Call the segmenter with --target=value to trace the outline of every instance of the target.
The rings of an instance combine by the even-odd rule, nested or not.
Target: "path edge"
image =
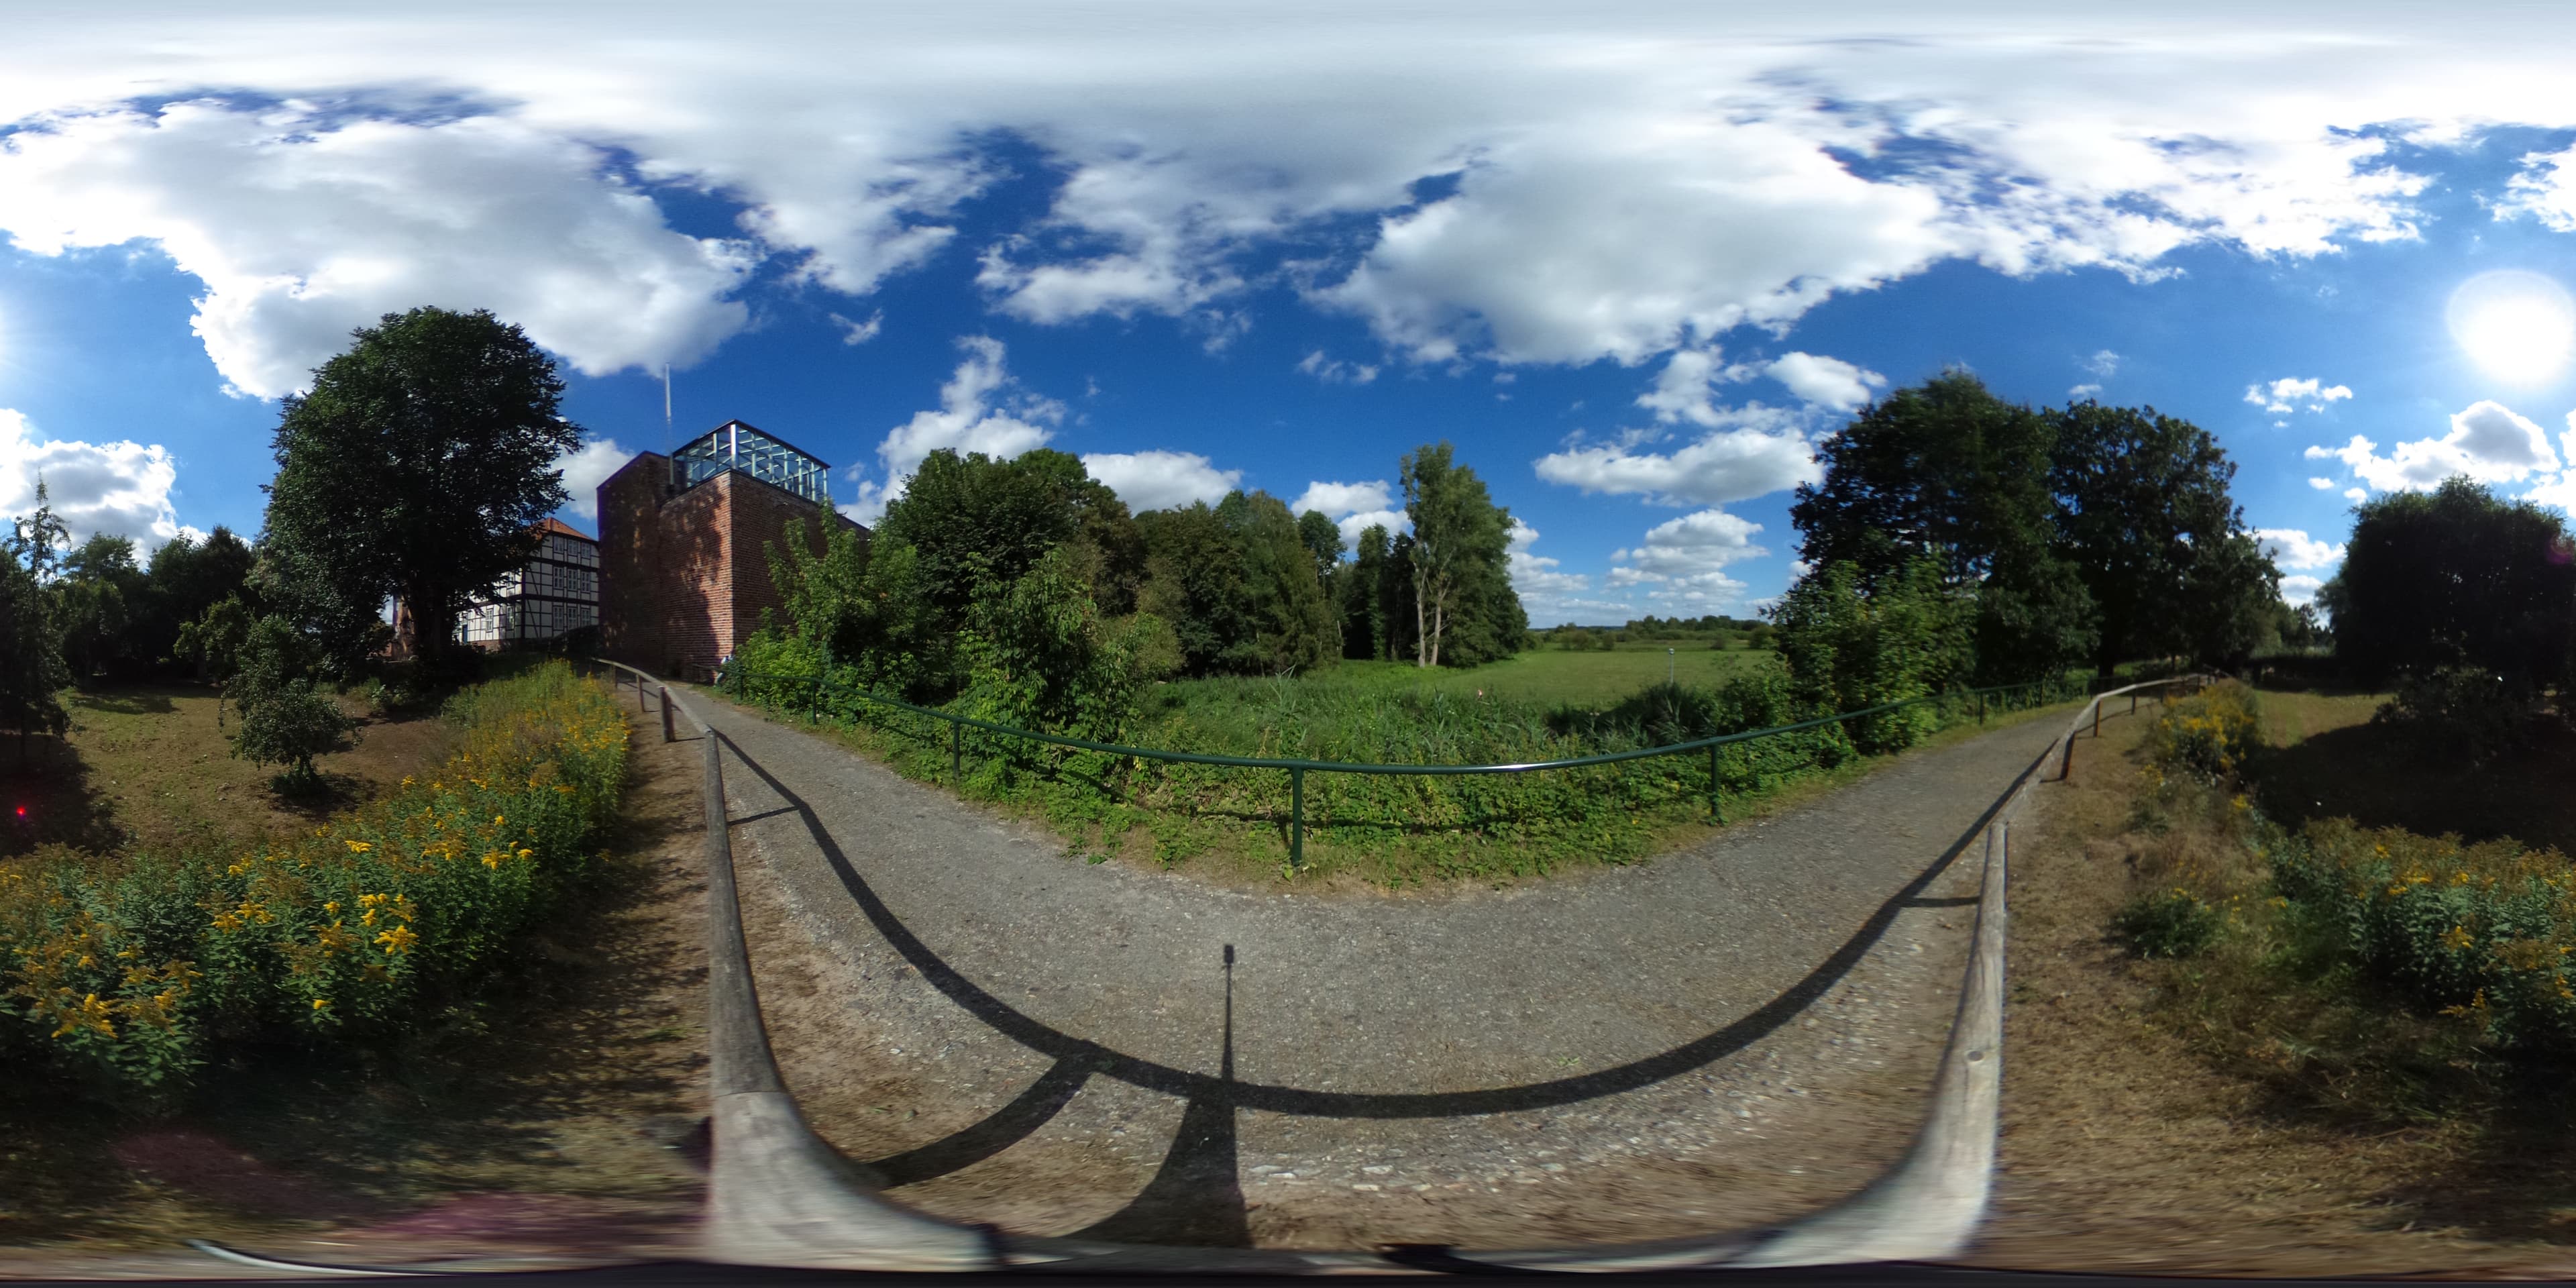
[[[895,1203],[810,1128],[779,1076],[760,1012],[739,910],[723,785],[720,735],[657,677],[621,662],[594,663],[633,676],[640,710],[648,684],[695,728],[704,744],[713,1159],[701,1240],[706,1259],[731,1264],[889,1271],[989,1271],[1014,1266],[1101,1267],[1103,1262],[1140,1270],[1316,1272],[1413,1269],[1400,1255],[1134,1247],[1055,1238],[1008,1239],[995,1229],[948,1222]],[[1458,1266],[1589,1272],[1939,1261],[1959,1256],[1975,1237],[1991,1196],[2000,1125],[2007,882],[2011,823],[2054,758],[2070,766],[2074,740],[2107,698],[2212,678],[2190,675],[2129,685],[2093,696],[2018,781],[1984,827],[1985,852],[1976,922],[1960,1000],[1922,1127],[1900,1160],[1850,1198],[1770,1230],[1617,1247],[1458,1254]]]

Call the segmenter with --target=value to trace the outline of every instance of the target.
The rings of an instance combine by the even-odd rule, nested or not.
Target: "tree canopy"
[[[1417,666],[1440,666],[1445,654],[1452,665],[1473,665],[1511,655],[1525,645],[1527,617],[1509,580],[1508,551],[1512,521],[1507,509],[1493,503],[1485,486],[1470,467],[1456,464],[1451,444],[1444,442],[1407,453],[1400,462],[1400,476],[1412,533],[1408,561],[1413,594],[1414,644]]]
[[[350,348],[315,370],[310,392],[286,399],[273,444],[279,470],[269,489],[265,537],[281,604],[342,669],[356,663],[387,597],[399,596],[409,608],[424,658],[449,650],[455,616],[467,596],[492,584],[531,553],[531,527],[566,502],[557,458],[579,445],[580,429],[559,414],[564,385],[551,360],[518,328],[484,311],[461,313],[425,306],[356,330]]]
[[[17,729],[20,759],[23,763],[29,734],[62,732],[69,723],[56,695],[71,680],[61,656],[59,627],[46,580],[58,571],[66,533],[50,507],[46,485],[39,479],[36,510],[28,516],[13,520],[11,535],[0,546],[0,715]]]
[[[2229,491],[2236,468],[2210,434],[2191,423],[2143,409],[2105,407],[2090,401],[2047,413],[2056,430],[2051,475],[2058,548],[2078,573],[2099,617],[2096,666],[2104,673],[2124,658],[2175,653],[2216,660],[2240,657],[2253,648],[2278,597],[2277,572],[2262,555]]]
[[[2034,678],[2086,660],[2105,673],[2123,659],[2173,651],[2216,663],[2241,659],[2275,626],[2278,576],[2228,492],[2235,468],[2205,430],[2154,411],[2093,404],[2039,411],[1998,399],[1971,373],[1952,371],[1872,405],[1823,445],[1824,479],[1799,488],[1791,513],[1811,567],[1849,562],[1859,594],[1928,557],[1942,582],[1973,596],[1974,674],[1989,684]]]
[[[2341,572],[2322,598],[2331,605],[2336,652],[2362,682],[2373,685],[2457,665],[2475,669],[2529,691],[2569,684],[2576,666],[2576,550],[2560,517],[2529,501],[2507,500],[2471,480],[2454,477],[2430,493],[2400,492],[2374,498],[2360,505]]]

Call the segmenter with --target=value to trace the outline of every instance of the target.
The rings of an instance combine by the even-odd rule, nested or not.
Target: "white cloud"
[[[269,109],[204,108],[224,130],[114,124],[84,138],[56,184],[25,165],[0,178],[9,232],[39,239],[70,226],[79,245],[152,239],[207,283],[203,331],[222,371],[245,390],[283,389],[391,295],[435,287],[480,297],[589,370],[687,359],[741,327],[734,250],[672,231],[651,207],[646,184],[738,201],[765,262],[842,294],[864,294],[951,246],[958,206],[1010,172],[1061,179],[1042,218],[973,248],[996,309],[1042,324],[1146,312],[1201,319],[1222,339],[1256,288],[1286,282],[1419,358],[1643,362],[1745,323],[1782,326],[1825,298],[1963,259],[2014,275],[2092,266],[2152,278],[2173,249],[2204,244],[2286,259],[2415,235],[2423,178],[2395,168],[2399,143],[2454,140],[2483,122],[2564,122],[2568,36],[2536,23],[2491,38],[2407,8],[2340,14],[2332,30],[2284,28],[2249,10],[2146,31],[2113,11],[1967,14],[1937,36],[1891,40],[1888,13],[1674,6],[1581,25],[1544,10],[1499,11],[1472,25],[1440,12],[1393,9],[1322,23],[1304,6],[1233,6],[1220,24],[1190,6],[1139,4],[1113,25],[1044,3],[832,12],[746,0],[722,30],[658,41],[576,10],[362,11],[312,24],[301,13],[61,7],[12,16],[0,63],[0,122],[72,106],[155,101],[215,84],[251,97],[329,96],[330,114],[269,127]],[[1320,235],[1334,244],[1297,270],[1256,271],[1264,250]]]
[[[2082,383],[2069,388],[2069,397],[2073,399],[2096,398],[2102,391],[2102,385],[2094,383]]]
[[[2362,482],[2377,491],[2429,490],[2453,475],[2464,475],[2484,483],[2515,482],[2559,468],[2560,462],[2539,425],[2490,400],[2483,400],[2450,417],[2452,431],[2443,437],[2396,444],[2389,456],[2378,456],[2373,441],[2357,434],[2342,448],[2311,446],[2304,453],[2311,459],[2333,458],[2342,460]]]
[[[1380,369],[1376,366],[1329,359],[1320,349],[1311,352],[1297,364],[1297,370],[1328,383],[1368,384],[1376,378]]]
[[[2508,180],[2506,196],[2494,203],[2494,217],[2499,220],[2530,214],[2546,227],[2559,232],[2576,232],[2576,147],[2555,153],[2530,153],[2521,158],[2521,169]]]
[[[1666,504],[1714,505],[1753,498],[1823,477],[1808,443],[1779,411],[1753,404],[1738,414],[1758,427],[1716,430],[1668,454],[1633,450],[1637,444],[1573,446],[1535,461],[1536,473],[1545,481],[1579,487],[1586,493],[1635,494]]]
[[[2354,395],[2350,388],[2341,384],[2326,386],[2318,378],[2293,378],[2285,377],[2248,386],[2243,400],[2271,414],[2284,415],[2291,413],[2296,405],[2303,405],[2307,412],[2321,413],[2333,402],[2351,399]]]
[[[2523,498],[2545,506],[2552,506],[2576,518],[2576,469],[2570,469],[2556,476],[2537,480],[2531,489],[2522,494]]]
[[[1838,359],[1792,351],[1773,361],[1763,370],[1805,402],[1831,411],[1844,412],[1855,410],[1871,399],[1873,391],[1888,384],[1885,376]]]
[[[587,374],[694,361],[746,324],[746,307],[727,298],[752,262],[742,245],[672,231],[653,200],[616,179],[598,148],[517,121],[486,115],[428,124],[366,119],[339,122],[294,108],[257,112],[197,101],[170,104],[154,114],[125,110],[51,116],[0,141],[0,226],[20,250],[47,256],[141,241],[156,246],[203,286],[192,325],[233,390],[267,399],[303,388],[313,367],[346,346],[351,329],[418,305],[490,309]]]
[[[2310,476],[2307,480],[2309,486],[2317,490],[2333,490],[2336,486],[2336,481],[2326,477]]]
[[[1396,508],[1382,508],[1343,515],[1335,520],[1346,546],[1355,548],[1361,534],[1374,525],[1384,527],[1391,536],[1409,531],[1410,519],[1406,511]]]
[[[2258,529],[2255,533],[2264,552],[2271,557],[2280,568],[2293,570],[2325,568],[2341,562],[2346,552],[2346,546],[2310,538],[2305,531],[2288,529]]]
[[[1614,551],[1608,584],[1614,588],[1643,587],[1650,599],[1694,605],[1716,605],[1736,602],[1746,585],[1721,572],[1728,563],[1767,555],[1767,549],[1751,541],[1761,526],[1720,510],[1706,509],[1668,521],[1649,530],[1637,547]]]
[[[2367,499],[2368,494],[2366,490],[2358,487],[2345,489],[2342,495],[2347,500],[2357,504]]]
[[[857,501],[839,508],[861,523],[874,524],[888,503],[902,494],[905,481],[933,451],[945,449],[1011,459],[1048,443],[1067,412],[1063,403],[1024,391],[1005,369],[1005,345],[990,336],[967,336],[956,341],[965,356],[940,391],[940,408],[916,412],[907,423],[892,430],[877,449],[883,479],[867,479],[864,466],[852,465],[843,472],[857,489]]]
[[[1658,376],[1654,389],[1636,399],[1635,405],[1652,411],[1659,422],[1669,424],[1685,418],[1702,425],[1717,425],[1720,414],[1711,397],[1712,386],[1727,378],[1727,373],[1718,365],[1720,354],[1716,345],[1698,349],[1686,348],[1672,352]]]
[[[1289,505],[1290,511],[1301,514],[1312,509],[1332,516],[1364,510],[1382,510],[1392,505],[1393,491],[1385,479],[1353,483],[1314,481]]]
[[[1242,470],[1217,470],[1204,455],[1159,449],[1135,453],[1090,453],[1080,457],[1091,476],[1111,488],[1132,510],[1138,512],[1183,506],[1195,501],[1217,502],[1240,483]]]
[[[874,311],[864,322],[854,321],[836,312],[829,314],[830,320],[842,330],[842,341],[845,345],[854,346],[866,343],[876,337],[881,331],[883,320],[883,310]]]
[[[0,407],[0,518],[21,518],[35,511],[37,483],[44,483],[52,511],[64,523],[74,546],[99,533],[128,536],[147,554],[183,531],[200,536],[177,522],[170,496],[176,481],[176,464],[164,446],[122,441],[107,443],[45,439],[20,412]]]
[[[2324,583],[2322,579],[2311,575],[2293,574],[2281,577],[2279,583],[2279,593],[2283,601],[2295,606],[2302,606],[2313,602],[2317,593]]]
[[[583,441],[579,447],[558,457],[554,465],[563,472],[563,484],[568,494],[567,507],[580,517],[595,522],[597,518],[597,487],[630,461],[636,453],[611,439],[590,438]]]
[[[1515,517],[1510,533],[1507,556],[1511,581],[1534,620],[1546,620],[1577,604],[1590,589],[1589,575],[1559,571],[1561,560],[1532,553],[1531,547],[1540,537],[1539,531]]]
[[[1334,519],[1347,545],[1355,545],[1359,534],[1371,526],[1385,526],[1391,534],[1409,529],[1409,517],[1396,505],[1393,490],[1384,479],[1352,483],[1313,481],[1290,505],[1291,513],[1320,512]]]
[[[2098,379],[2106,380],[2115,375],[2123,356],[2105,347],[2087,357],[2078,360],[2078,365]]]

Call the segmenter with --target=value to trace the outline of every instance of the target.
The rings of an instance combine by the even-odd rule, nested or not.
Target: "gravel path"
[[[788,1080],[822,1134],[855,1159],[870,1160],[900,1199],[931,1211],[1030,1233],[1310,1248],[1402,1242],[1510,1247],[1679,1235],[1775,1220],[1856,1190],[1905,1148],[1948,1025],[1975,908],[1974,831],[2059,727],[2047,718],[1907,757],[1816,803],[1655,862],[1506,889],[1396,898],[1213,890],[1179,875],[1078,861],[1050,836],[975,809],[827,742],[708,696],[700,705],[727,743],[726,784],[763,1007]]]

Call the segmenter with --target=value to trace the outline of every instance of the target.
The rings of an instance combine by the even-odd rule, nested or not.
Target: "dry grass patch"
[[[2576,1268],[2576,1143],[2554,1090],[2564,1076],[2499,1077],[2492,1067],[2453,1069],[2420,1018],[2360,1004],[2337,982],[2287,976],[2268,867],[2245,843],[2257,826],[2228,790],[2159,790],[2140,748],[2156,711],[2105,720],[2101,744],[2079,744],[2074,782],[2042,788],[2037,824],[2014,833],[2003,1149],[1994,1211],[1971,1259],[1988,1265],[2097,1271],[2280,1274],[2564,1274]],[[2143,960],[2114,923],[2144,895],[2186,889],[2225,925],[2205,951],[2175,959]],[[2307,710],[2262,696],[2268,734],[2313,742],[2337,729],[2335,705]],[[2431,1053],[2431,1071],[2395,1057]]]

